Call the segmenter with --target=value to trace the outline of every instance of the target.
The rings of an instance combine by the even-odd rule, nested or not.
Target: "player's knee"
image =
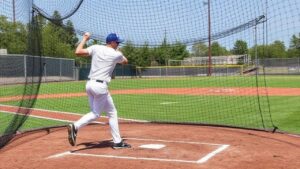
[[[95,119],[100,117],[100,113],[99,113],[92,111],[93,114]]]
[[[111,112],[107,112],[107,116],[110,118],[116,118],[117,116],[117,112],[115,111]]]

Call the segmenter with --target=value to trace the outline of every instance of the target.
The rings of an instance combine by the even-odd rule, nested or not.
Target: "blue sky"
[[[208,37],[208,13],[207,6],[204,2],[208,0],[84,0],[80,8],[73,16],[69,18],[74,24],[75,28],[82,31],[88,31],[100,38],[104,38],[109,32],[117,32],[123,39],[132,41],[135,44],[141,45],[147,42],[151,45],[159,45],[162,41],[165,35],[169,43],[174,43],[178,41],[189,43]],[[268,19],[267,25],[261,24],[257,26],[257,36],[259,45],[265,42],[271,43],[275,40],[283,40],[288,47],[291,36],[300,32],[300,0],[211,0],[211,18],[212,34],[219,33],[243,24],[262,15],[267,15]],[[69,13],[79,2],[79,0],[32,0],[36,5],[52,16],[54,10],[58,10],[63,16]],[[246,41],[249,46],[253,46],[255,33],[253,27],[243,31],[227,37],[216,40],[222,45],[230,49],[236,40],[241,39]],[[31,0],[16,0],[18,19],[28,18],[21,9],[29,6],[25,4]],[[12,17],[9,13],[11,6],[11,0],[0,0],[6,4],[0,7],[0,13]]]

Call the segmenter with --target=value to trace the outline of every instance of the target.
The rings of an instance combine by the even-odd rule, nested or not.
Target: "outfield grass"
[[[161,95],[155,94],[139,95],[130,94],[126,95],[112,95],[119,112],[120,117],[135,119],[158,121],[179,122],[191,122],[196,123],[200,122],[216,124],[221,124],[248,127],[262,128],[261,120],[261,116],[257,102],[257,97],[253,96],[197,96],[175,95]],[[191,77],[169,78],[152,78],[124,79],[116,79],[111,82],[110,86],[110,90],[122,89],[151,88],[173,88],[212,87],[256,87],[256,77],[249,76],[247,77],[231,76],[229,77]],[[275,124],[282,130],[294,133],[300,133],[300,108],[299,104],[300,100],[300,96],[293,96],[277,97],[271,96],[269,98],[272,116]],[[54,99],[38,99],[35,106],[37,108],[60,111],[73,112],[83,114],[89,111],[87,96],[83,97]],[[85,81],[79,82],[47,83],[41,84],[40,94],[59,93],[70,93],[85,92]],[[266,79],[258,77],[258,86],[264,86],[266,81],[268,87],[281,87],[300,88],[300,76],[267,76]],[[268,112],[268,103],[266,97],[261,97],[261,102],[262,116],[267,126],[271,127]],[[5,86],[7,90],[0,87],[1,92],[0,96],[9,96],[14,95],[13,90],[18,91],[24,86],[18,85],[13,86]],[[1,104],[18,105],[18,102],[6,102]]]
[[[273,96],[269,97],[271,107],[271,112],[275,123],[281,130],[300,134],[300,96],[290,96],[278,97]]]
[[[120,117],[133,119],[170,122],[178,122],[205,123],[229,125],[247,127],[262,128],[259,110],[255,96],[195,96],[153,95],[150,94],[146,95],[114,95],[113,98],[119,112]],[[296,133],[300,132],[298,123],[299,119],[299,106],[295,107],[291,105],[300,100],[299,97],[284,97],[291,103],[284,106],[279,106],[280,97],[270,97],[271,104],[277,104],[277,107],[271,107],[272,111],[273,120],[275,124],[285,131]],[[52,99],[39,99],[36,103],[35,108],[58,111],[71,112],[82,114],[89,112],[87,97],[78,97],[74,98]],[[267,127],[271,127],[268,111],[264,111],[263,115]],[[266,109],[267,104],[263,106],[262,109]],[[9,102],[9,104],[14,105],[14,102]]]
[[[62,122],[53,120],[37,118],[33,117],[28,117],[24,124],[24,125],[21,126],[20,131],[22,131],[37,128],[41,128],[51,126],[62,125],[67,124],[66,122]],[[1,124],[0,127],[0,135],[4,133],[7,126],[9,126],[9,124],[14,117],[15,119],[15,115],[13,114],[11,114],[0,112],[0,119]],[[20,115],[19,114],[19,118],[24,118],[24,116]]]
[[[167,88],[171,87],[173,88],[182,87],[186,88],[191,87],[256,87],[256,78],[252,76],[231,76],[225,77],[187,77],[165,78],[147,78],[125,79],[113,79],[110,85],[110,89],[125,89],[148,88]],[[85,92],[85,81],[75,81],[70,82],[63,82],[43,83],[41,84],[39,94],[57,93],[66,93]],[[266,76],[266,82],[268,87],[281,87],[300,88],[300,76]],[[0,96],[11,96],[23,94],[24,85],[12,85],[8,86],[0,86]],[[265,79],[262,75],[258,79],[258,85],[264,88],[265,84],[264,81]]]

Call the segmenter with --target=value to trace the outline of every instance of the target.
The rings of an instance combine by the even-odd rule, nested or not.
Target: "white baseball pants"
[[[108,87],[106,82],[100,83],[102,82],[96,82],[96,80],[89,80],[86,84],[86,91],[89,98],[89,102],[91,111],[85,115],[80,119],[74,123],[75,127],[77,130],[84,126],[100,117],[102,112],[106,112],[109,119],[109,124],[111,129],[111,133],[113,140],[114,143],[118,143],[122,141],[119,130],[118,121],[117,111],[114,104],[111,96],[109,92],[108,91]]]

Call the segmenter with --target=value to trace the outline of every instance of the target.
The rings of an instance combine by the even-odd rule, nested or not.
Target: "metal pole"
[[[211,23],[210,8],[210,0],[208,0],[208,63],[209,61],[208,65],[209,63],[208,68],[208,76],[211,76],[211,64],[212,66],[211,59]]]
[[[298,73],[300,73],[300,56],[298,59]]]
[[[47,74],[46,67],[46,63],[43,63],[44,71],[44,82],[47,82]]]
[[[26,57],[28,56],[24,55],[24,76],[26,80],[27,78],[27,61]]]
[[[12,3],[13,7],[13,22],[15,25],[16,20],[15,11],[15,0],[12,1],[13,5]]]
[[[267,18],[268,14],[267,16],[268,12],[268,0],[266,0],[265,2],[266,4],[266,8],[265,17],[266,31],[265,29],[266,33],[266,45],[268,45],[268,16]]]
[[[59,59],[60,65],[60,70],[59,68],[60,76],[60,82],[62,79],[61,80],[62,72],[62,59]]]
[[[73,72],[73,80],[78,80],[77,77],[77,69],[75,65],[75,61],[73,60],[72,68]]]
[[[257,23],[256,23],[254,28],[255,30],[255,67],[259,66],[257,64],[258,58],[257,54],[258,56],[257,42]]]

